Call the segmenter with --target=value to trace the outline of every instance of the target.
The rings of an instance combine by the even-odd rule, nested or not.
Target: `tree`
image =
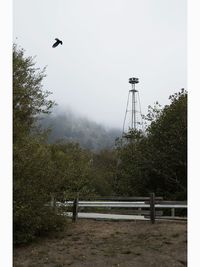
[[[56,198],[60,200],[64,200],[70,197],[74,197],[77,193],[81,196],[87,195],[88,193],[92,192],[91,179],[91,153],[81,148],[78,144],[74,143],[58,143],[49,145],[51,152],[52,170],[50,175],[51,183],[51,192],[54,196]]]
[[[14,145],[14,186],[13,190],[14,196],[14,243],[23,243],[27,242],[43,231],[50,228],[51,222],[53,215],[50,209],[45,205],[50,200],[48,187],[49,183],[48,175],[50,174],[50,154],[47,147],[40,143],[37,138],[26,136],[20,146]],[[48,215],[49,221],[45,220]]]
[[[171,103],[163,108],[161,109],[158,103],[153,107],[149,107],[149,112],[146,117],[146,118],[150,123],[146,130],[145,135],[137,135],[132,136],[132,141],[118,149],[120,161],[118,168],[118,178],[117,189],[121,194],[136,195],[147,194],[152,191],[159,195],[173,199],[186,199],[187,195],[187,92],[184,90],[181,91],[169,97]]]
[[[42,90],[42,81],[45,76],[45,68],[41,71],[40,69],[35,67],[34,57],[25,57],[23,49],[19,49],[16,44],[13,47],[13,105],[14,137],[14,143],[22,136],[25,134],[29,134],[33,128],[37,119],[39,114],[45,113],[49,113],[51,108],[54,106],[55,102],[47,99],[51,92]]]
[[[97,195],[104,196],[110,196],[115,194],[114,189],[115,178],[116,172],[116,154],[114,150],[101,150],[101,151],[94,153],[93,152],[92,171],[92,184]]]
[[[53,101],[47,99],[49,92],[43,91],[41,82],[44,77],[44,71],[34,68],[35,63],[31,57],[25,58],[23,49],[19,49],[14,44],[13,51],[13,98],[14,140],[13,149],[14,161],[13,192],[14,212],[13,216],[14,226],[14,242],[15,244],[28,242],[37,235],[53,229],[57,229],[64,225],[63,219],[55,214],[50,208],[44,205],[49,201],[50,194],[49,185],[49,175],[51,171],[51,160],[49,148],[45,143],[45,139],[43,134],[37,134],[33,132],[37,130],[36,123],[39,114],[49,112],[54,103]]]
[[[123,137],[121,141],[119,141],[117,148],[118,159],[117,172],[116,177],[115,190],[119,195],[132,196],[136,196],[140,195],[144,193],[144,186],[142,176],[143,175],[141,171],[142,167],[142,163],[143,153],[145,149],[144,146],[146,139],[145,135],[140,131],[134,130],[130,130],[126,137],[127,138]]]
[[[150,151],[152,156],[151,165],[151,173],[150,177],[155,177],[149,180],[149,184],[154,179],[160,186],[160,190],[165,192],[166,196],[176,198],[187,198],[187,93],[183,88],[181,91],[170,96],[169,98],[171,102],[170,105],[166,105],[157,119],[151,123],[147,130],[149,153]]]

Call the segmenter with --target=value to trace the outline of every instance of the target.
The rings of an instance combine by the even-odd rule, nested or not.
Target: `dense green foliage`
[[[45,75],[44,73],[45,69],[41,71],[37,68],[34,67],[35,64],[32,57],[25,57],[24,54],[25,53],[23,49],[17,49],[17,45],[14,45],[13,50],[13,111],[14,133],[14,143],[25,134],[25,135],[29,134],[33,127],[39,114],[49,113],[52,107],[55,103],[52,101],[47,99],[50,93],[50,92],[42,90],[42,86],[41,82]]]
[[[120,165],[118,166],[117,185],[116,189],[119,194],[138,195],[148,194],[150,192],[154,192],[158,195],[173,199],[187,199],[187,92],[183,90],[180,92],[170,96],[171,103],[162,109],[157,105],[154,107],[149,107],[149,112],[146,117],[150,122],[145,134],[138,132],[132,133],[132,137],[126,145],[118,147],[118,151],[120,160]]]
[[[89,192],[93,192],[90,184],[91,176],[91,153],[80,148],[79,144],[71,143],[58,143],[56,144],[49,145],[51,152],[52,168],[51,175],[51,193],[57,198],[55,199],[64,200],[68,198],[68,197],[72,197],[78,194],[81,196],[87,195]]]
[[[13,187],[14,213],[14,244],[24,243],[29,241],[37,236],[53,230],[58,230],[63,228],[66,222],[63,216],[58,215],[56,210],[47,205],[53,199],[61,199],[65,198],[69,195],[77,192],[81,193],[89,191],[89,167],[91,158],[89,153],[82,150],[77,144],[58,144],[48,145],[46,139],[46,133],[42,132],[37,126],[38,119],[41,114],[48,113],[55,102],[48,100],[49,92],[43,92],[41,83],[45,73],[34,67],[33,58],[24,56],[24,50],[13,46],[13,97],[14,137],[13,141],[14,167]]]
[[[100,196],[110,196],[115,195],[114,186],[115,181],[116,171],[117,156],[115,151],[113,150],[103,150],[93,154],[92,169],[92,180],[91,182],[96,194]]]
[[[44,233],[48,230],[54,230],[62,226],[60,218],[58,220],[54,219],[54,224],[52,219],[54,216],[53,211],[48,207],[43,205],[49,201],[49,178],[48,174],[50,173],[50,150],[42,144],[35,138],[27,136],[26,135],[20,143],[14,144],[14,243],[23,243],[28,241],[35,237],[35,235]]]
[[[49,154],[47,148],[40,143],[44,136],[35,136],[32,134],[37,117],[35,116],[38,114],[49,112],[49,111],[54,102],[46,99],[49,94],[50,93],[41,91],[41,82],[45,74],[34,67],[33,58],[25,58],[23,49],[18,49],[14,44],[13,51],[13,116],[14,120],[13,127],[14,132],[13,135],[14,175],[13,181],[14,187],[13,191],[14,195],[14,243],[23,243],[28,241],[41,231],[43,227],[43,221],[47,213],[47,209],[44,208],[44,203],[48,201],[48,190],[46,190],[47,178],[48,169],[44,171],[44,166],[49,159]]]

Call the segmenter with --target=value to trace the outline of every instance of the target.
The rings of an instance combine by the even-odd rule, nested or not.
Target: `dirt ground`
[[[61,234],[57,234],[50,237],[40,238],[28,245],[14,249],[13,262],[13,267],[65,267],[63,266],[79,267],[83,266],[90,267],[171,267],[187,266],[187,226],[186,222],[157,222],[152,226],[149,221],[129,221],[125,222],[115,221],[101,221],[80,219],[75,223],[69,222],[68,226],[65,232]]]

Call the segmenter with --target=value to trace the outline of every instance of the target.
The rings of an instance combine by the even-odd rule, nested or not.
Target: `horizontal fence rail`
[[[112,201],[124,201],[122,202],[127,201],[149,201],[149,197],[118,197],[112,196],[114,197],[110,196],[112,197],[90,197],[84,198],[83,202],[84,201]],[[161,201],[163,200],[163,197],[155,197],[156,200]],[[81,199],[80,200],[81,202]]]
[[[78,196],[72,201],[71,199],[67,201],[63,202],[55,202],[55,206],[62,208],[68,207],[72,208],[72,219],[75,223],[78,217],[78,209],[81,208],[121,208],[119,209],[125,208],[129,209],[132,208],[131,212],[132,214],[143,215],[149,216],[151,223],[155,223],[155,218],[158,216],[164,218],[162,209],[171,209],[171,214],[170,218],[185,219],[184,217],[175,217],[175,209],[187,209],[187,201],[167,201],[163,200],[163,197],[156,197],[154,193],[151,193],[149,197],[96,197],[98,198],[93,197],[89,197],[85,200],[80,200]],[[82,214],[80,212],[80,217]],[[88,217],[90,214],[88,212]],[[119,216],[124,216],[123,214]],[[62,213],[65,214],[66,212]]]
[[[148,204],[144,202],[135,202],[115,201],[111,202],[105,201],[79,201],[78,203],[79,207],[107,207],[132,208],[150,208],[150,204]],[[159,204],[155,204],[155,208],[187,208],[187,204],[185,204],[185,201],[182,205],[180,202],[180,200],[178,203],[174,202],[170,201],[172,202],[163,203]],[[61,207],[73,206],[74,201],[69,201],[62,203],[60,202],[56,202],[56,206]]]

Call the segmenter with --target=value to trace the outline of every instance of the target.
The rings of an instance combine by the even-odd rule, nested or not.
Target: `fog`
[[[81,0],[44,0],[40,1],[14,0],[14,29],[13,33],[14,41],[25,49],[27,56],[36,56],[37,67],[47,66],[46,72],[47,76],[44,81],[44,88],[53,92],[52,98],[58,103],[61,109],[70,109],[74,112],[110,127],[122,128],[128,92],[131,87],[127,80],[131,77],[138,77],[140,82],[137,86],[140,94],[142,112],[146,113],[148,105],[152,105],[156,101],[163,105],[168,104],[168,97],[182,88],[187,88],[186,77],[186,0],[111,0],[107,1]],[[55,48],[51,48],[56,38],[62,39],[63,44]]]
[[[116,138],[120,138],[123,132],[119,129],[107,127],[89,119],[83,116],[76,114],[71,110],[67,109],[63,110],[62,108],[55,107],[52,114],[43,116],[39,121],[39,123],[43,129],[50,129],[49,133],[48,138],[49,143],[63,142],[63,141],[79,143],[81,147],[95,151],[112,148],[115,146],[115,142]]]

